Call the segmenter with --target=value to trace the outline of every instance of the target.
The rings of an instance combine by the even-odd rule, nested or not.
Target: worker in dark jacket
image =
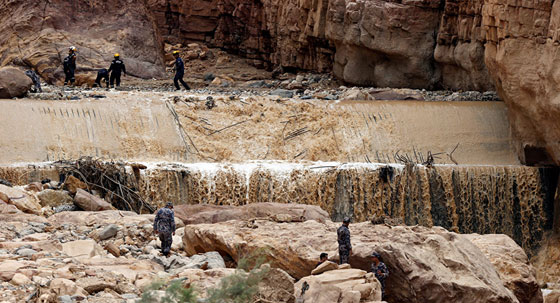
[[[124,73],[126,76],[126,69],[124,63],[120,58],[120,57],[119,53],[116,53],[108,71],[109,72],[111,72],[110,79],[110,86],[114,88],[114,83],[116,80],[116,86],[119,87],[120,85],[120,81],[121,73]]]
[[[161,251],[164,256],[169,256],[173,240],[172,236],[175,235],[175,231],[176,227],[174,217],[173,207],[173,203],[168,202],[165,207],[159,210],[156,214],[154,221],[153,228],[154,232],[159,236],[161,243]]]
[[[180,90],[179,82],[184,86],[186,90],[189,90],[190,88],[187,83],[185,83],[183,79],[184,73],[184,65],[183,61],[180,57],[179,55],[179,51],[174,51],[173,54],[176,60],[175,61],[175,68],[174,66],[175,71],[174,84],[176,88],[176,90]]]
[[[34,85],[34,90],[32,91],[36,93],[38,92],[42,92],[42,90],[39,76],[32,70],[28,70],[24,72],[32,81]]]
[[[95,81],[94,87],[101,87],[101,80],[104,80],[106,84],[107,88],[109,88],[109,73],[107,69],[103,68],[98,70],[97,77]]]
[[[73,47],[70,47],[68,56],[64,59],[63,64],[64,71],[65,75],[65,78],[64,85],[71,84],[73,85],[75,81],[76,59],[76,54],[77,50],[76,47],[72,46]]]
[[[349,263],[349,258],[352,254],[352,249],[350,232],[349,228],[350,218],[346,216],[343,220],[343,225],[337,229],[337,237],[339,246],[339,250],[340,264]]]

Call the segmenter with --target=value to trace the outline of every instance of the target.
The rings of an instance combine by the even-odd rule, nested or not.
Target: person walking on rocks
[[[190,88],[187,83],[185,83],[183,79],[184,75],[184,65],[183,61],[180,57],[179,55],[179,51],[175,51],[174,50],[173,55],[175,58],[175,66],[174,68],[175,70],[174,85],[176,89],[176,90],[180,90],[179,82],[183,85],[186,90],[190,90]]]
[[[63,65],[65,76],[64,86],[69,84],[73,85],[75,81],[76,59],[76,51],[77,51],[76,47],[72,46],[69,49],[69,53],[67,57],[63,60]]]
[[[340,264],[349,263],[349,258],[352,253],[352,247],[350,237],[350,232],[349,228],[350,218],[346,216],[343,220],[343,225],[338,228],[337,233],[339,249]]]
[[[168,202],[165,207],[159,210],[156,214],[153,227],[154,233],[159,235],[159,238],[161,242],[161,251],[164,256],[169,256],[173,238],[172,237],[175,233],[176,227],[174,217],[173,206],[172,202]]]
[[[120,54],[116,53],[115,55],[114,53],[114,59],[111,64],[109,69],[108,72],[111,72],[110,79],[110,86],[114,88],[114,83],[116,80],[116,86],[118,87],[120,86],[121,78],[121,73],[124,73],[126,76],[126,69],[124,63],[120,58]]]
[[[372,252],[370,256],[370,260],[372,261],[371,268],[371,272],[375,274],[376,277],[379,281],[381,285],[382,291],[382,299],[385,299],[385,281],[388,276],[389,276],[389,271],[385,264],[380,260],[382,260],[380,255],[376,252]]]

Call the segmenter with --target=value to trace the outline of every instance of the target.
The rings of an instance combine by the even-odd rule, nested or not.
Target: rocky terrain
[[[377,225],[368,222],[351,225],[354,253],[351,260],[351,268],[330,263],[312,272],[320,252],[327,252],[333,261],[337,261],[336,230],[338,224],[330,221],[326,212],[315,206],[291,204],[265,204],[261,206],[227,207],[187,205],[176,206],[177,228],[170,258],[162,257],[158,249],[159,241],[153,236],[152,223],[154,216],[116,210],[94,211],[68,211],[70,206],[86,209],[101,200],[90,198],[90,204],[83,204],[81,195],[88,194],[79,188],[80,183],[72,181],[64,187],[76,193],[72,200],[70,192],[50,189],[36,191],[37,184],[29,184],[28,191],[4,185],[0,190],[3,199],[0,215],[0,302],[137,302],[146,291],[156,298],[166,295],[164,291],[151,291],[147,288],[157,281],[180,282],[183,287],[196,287],[204,298],[207,289],[220,285],[220,280],[238,272],[234,268],[245,258],[260,253],[270,265],[260,268],[268,274],[259,282],[255,302],[295,302],[301,299],[311,302],[372,302],[381,300],[380,286],[369,270],[368,255],[374,250],[380,253],[392,273],[387,284],[387,302],[543,302],[541,291],[536,280],[535,272],[523,250],[508,237],[501,235],[461,235],[436,227]],[[198,223],[215,217],[213,224]]]
[[[387,1],[383,0],[285,0],[186,0],[106,1],[12,0],[0,2],[0,289],[0,303],[69,302],[177,302],[173,292],[200,298],[197,302],[224,303],[222,296],[234,294],[248,302],[308,303],[313,302],[382,302],[380,284],[369,270],[369,253],[379,251],[390,272],[384,302],[493,302],[560,303],[560,198],[559,194],[560,132],[557,80],[558,3],[550,0]],[[170,258],[162,256],[152,229],[153,210],[173,200],[178,225]],[[119,89],[91,88],[98,69],[106,67],[118,51],[129,71]],[[350,215],[354,249],[350,265],[337,265],[336,222]],[[62,62],[70,45],[78,48],[76,87],[62,87]],[[191,91],[174,92],[172,51],[180,51]],[[43,92],[30,92],[32,83],[23,71],[34,69],[43,82]],[[316,267],[320,252],[328,252],[330,261]]]

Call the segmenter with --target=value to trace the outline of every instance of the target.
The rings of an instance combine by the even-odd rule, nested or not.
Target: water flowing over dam
[[[558,169],[521,166],[515,154],[509,131],[505,107],[499,102],[419,102],[414,101],[317,103],[305,106],[314,119],[301,118],[306,112],[289,104],[264,105],[254,100],[211,111],[202,108],[173,105],[155,94],[150,97],[129,93],[122,100],[44,101],[0,101],[0,111],[8,131],[0,133],[0,144],[7,147],[0,150],[0,177],[16,184],[24,184],[47,177],[58,181],[59,169],[55,161],[90,156],[108,160],[145,163],[147,168],[136,174],[139,191],[144,198],[159,206],[168,200],[178,204],[241,205],[262,202],[298,203],[317,205],[328,211],[333,220],[339,221],[345,216],[352,216],[355,221],[366,221],[375,216],[397,218],[409,225],[439,226],[462,233],[503,233],[512,237],[530,254],[536,251],[546,233],[556,224],[554,216],[559,208],[555,195],[558,182]],[[400,165],[396,155],[405,156],[416,162],[427,157],[429,152],[438,153],[436,165]],[[216,141],[229,148],[230,160],[209,161],[204,155],[213,155]],[[222,120],[240,121],[245,113],[241,108],[249,103],[251,115],[259,108],[265,108],[259,117],[230,129],[232,122]],[[220,126],[224,132],[205,134],[199,124],[204,119]],[[246,139],[233,134],[255,132],[275,133],[261,140]],[[269,149],[284,153],[276,159],[258,160],[258,155],[269,155]],[[295,130],[308,129],[292,136],[286,130],[291,123]],[[292,156],[300,150],[303,157]],[[325,154],[322,144],[330,148]]]
[[[343,164],[326,162],[314,163],[293,163],[266,161],[234,164],[200,163],[189,164],[185,163],[150,165],[141,173],[138,181],[139,189],[143,196],[161,206],[167,201],[182,204],[242,205],[261,202],[297,203],[317,205],[328,211],[333,220],[339,221],[346,216],[351,216],[354,221],[366,221],[375,216],[398,218],[407,225],[439,226],[462,233],[503,233],[513,237],[530,255],[537,249],[546,231],[552,229],[554,222],[554,196],[558,179],[558,169],[517,166],[464,166],[438,165],[433,167],[352,163]],[[5,167],[0,170],[0,177],[23,185],[28,180],[48,177],[58,178],[57,165],[45,165],[37,167]]]
[[[397,163],[396,154],[418,158],[419,153],[426,159],[428,152],[441,153],[436,163],[484,165],[519,165],[514,149],[508,125],[505,106],[499,102],[439,102],[393,101],[347,102],[334,103],[318,102],[276,104],[255,99],[210,110],[165,102],[163,96],[130,92],[125,95],[121,92],[118,99],[89,99],[77,101],[0,100],[0,114],[4,127],[0,135],[0,164],[53,161],[90,156],[109,160],[193,162],[243,162],[257,159]],[[224,131],[208,133],[203,123],[223,124]],[[227,129],[239,121],[244,123]],[[458,143],[457,149],[449,156]]]

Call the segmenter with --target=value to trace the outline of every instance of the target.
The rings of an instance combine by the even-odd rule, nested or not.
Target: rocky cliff
[[[518,150],[523,162],[530,164],[560,163],[560,125],[557,121],[560,109],[556,100],[558,96],[556,67],[558,43],[559,5],[547,0],[511,1],[500,0],[436,1],[331,0],[278,2],[273,0],[254,1],[232,0],[195,1],[153,0],[148,3],[156,12],[156,20],[166,39],[176,41],[191,39],[202,41],[243,54],[261,64],[327,71],[332,69],[338,77],[351,84],[379,86],[489,90],[495,87],[509,106],[513,131],[518,139]]]
[[[52,82],[63,79],[62,59],[67,55],[68,47],[72,45],[78,47],[78,62],[77,83],[81,84],[88,76],[85,72],[90,72],[89,78],[100,68],[108,68],[113,54],[118,51],[127,65],[127,71],[132,75],[147,78],[163,76],[162,42],[150,13],[144,5],[138,5],[133,1],[114,1],[110,2],[93,0],[81,1],[70,1],[47,0],[35,1],[13,0],[15,1],[0,1],[0,65],[16,65],[35,69],[43,79]]]

